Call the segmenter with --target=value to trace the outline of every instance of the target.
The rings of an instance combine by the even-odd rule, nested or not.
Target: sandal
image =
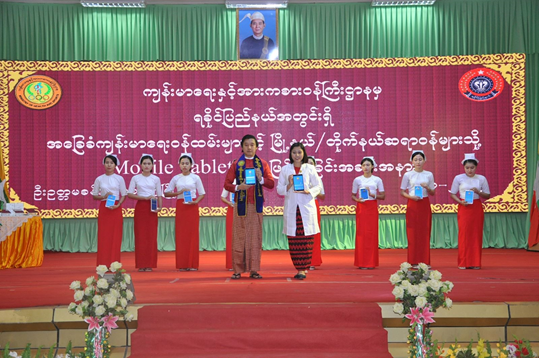
[[[261,279],[263,278],[259,273],[255,272],[256,273],[251,273],[249,277],[255,279]]]
[[[231,279],[239,279],[241,278],[241,274],[239,273],[234,273],[231,277]]]

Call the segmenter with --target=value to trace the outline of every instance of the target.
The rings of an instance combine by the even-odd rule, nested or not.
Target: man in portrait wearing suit
[[[259,12],[255,12],[252,14],[248,14],[243,18],[250,18],[251,21],[250,26],[253,32],[253,35],[248,37],[242,41],[240,48],[240,59],[269,59],[269,56],[275,48],[275,42],[269,37],[264,35],[263,32],[266,26],[263,14]]]

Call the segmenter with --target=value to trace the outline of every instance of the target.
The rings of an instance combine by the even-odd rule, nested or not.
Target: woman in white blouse
[[[379,265],[379,255],[378,251],[379,245],[379,217],[377,200],[385,200],[385,192],[382,180],[378,177],[372,174],[377,165],[373,157],[364,157],[360,163],[364,174],[354,179],[352,193],[352,200],[356,201],[356,231],[355,254],[354,265],[362,269],[373,269]]]
[[[458,175],[454,178],[450,192],[451,196],[458,204],[458,225],[459,229],[458,240],[458,265],[459,269],[481,269],[482,240],[483,236],[484,212],[481,200],[490,198],[490,192],[488,183],[485,177],[476,173],[476,169],[479,161],[475,157],[475,153],[467,154],[462,162],[466,173]]]
[[[307,164],[308,158],[304,145],[300,143],[295,143],[291,146],[289,155],[290,163],[282,167],[277,188],[278,194],[285,197],[283,217],[283,233],[288,236],[289,249],[292,261],[298,273],[293,278],[301,280],[306,279],[306,274],[311,264],[314,235],[320,232],[317,217],[315,198],[319,195],[321,188],[321,182],[315,168],[311,165]],[[302,177],[296,177],[302,180],[304,189],[299,191],[294,190],[294,175],[302,175]]]
[[[190,172],[193,164],[191,155],[185,154],[179,158],[179,165],[182,173],[173,177],[165,191],[165,197],[177,197],[176,205],[175,228],[176,258],[176,268],[182,271],[196,271],[199,267],[199,208],[198,203],[205,197],[205,191],[203,185],[199,176]]]
[[[105,265],[109,267],[111,263],[116,261],[120,262],[122,237],[123,235],[123,225],[122,204],[126,198],[127,192],[125,181],[121,176],[115,173],[116,168],[119,163],[119,158],[115,155],[107,155],[103,160],[105,174],[96,178],[92,194],[94,199],[101,201],[98,216],[98,237],[97,260],[97,265]],[[112,200],[107,204],[109,197]]]
[[[134,217],[135,251],[135,266],[141,271],[152,271],[152,268],[157,268],[157,257],[158,249],[157,245],[158,223],[158,213],[162,208],[162,194],[161,181],[157,176],[152,174],[154,163],[154,159],[152,155],[148,154],[143,154],[139,162],[142,173],[134,176],[131,180],[128,192],[128,197],[137,200]],[[151,199],[155,199],[157,205],[154,211],[152,209]]]
[[[413,168],[414,169],[404,174],[401,185],[401,195],[409,200],[407,201],[406,220],[406,228],[408,244],[408,262],[413,265],[424,263],[430,266],[430,240],[432,220],[432,215],[429,197],[435,194],[434,178],[432,173],[423,169],[426,160],[426,156],[422,150],[413,150],[411,157]]]

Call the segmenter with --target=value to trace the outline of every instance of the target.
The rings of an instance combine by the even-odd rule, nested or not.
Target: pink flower
[[[425,306],[427,307],[424,307],[422,312],[421,312],[419,316],[422,320],[423,318],[423,323],[433,323],[435,322],[433,318],[432,317],[434,316],[434,312],[431,312],[430,310],[430,306]]]
[[[99,320],[94,317],[88,317],[84,319],[85,322],[89,324],[88,331],[92,331],[94,329],[98,330],[100,326],[99,321]]]
[[[116,321],[120,318],[117,316],[112,316],[112,314],[110,312],[109,315],[101,319],[101,320],[104,324],[103,325],[108,331],[110,334],[112,329],[118,328]]]
[[[406,318],[411,320],[410,325],[412,325],[417,322],[417,323],[421,323],[420,318],[420,311],[419,313],[420,308],[411,308],[411,313],[404,316]]]

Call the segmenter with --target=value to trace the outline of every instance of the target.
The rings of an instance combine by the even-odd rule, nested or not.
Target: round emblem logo
[[[242,160],[238,162],[238,165],[241,167],[245,165],[245,161]]]
[[[24,78],[20,81],[15,88],[15,95],[18,101],[24,106],[31,109],[42,110],[50,108],[57,104],[60,100],[62,95],[62,89],[57,81],[47,76],[41,75],[35,75]]]
[[[498,72],[487,68],[477,68],[466,73],[462,76],[459,82],[459,89],[462,94],[469,99],[475,101],[485,101],[493,99],[501,93],[504,87],[504,79]]]

